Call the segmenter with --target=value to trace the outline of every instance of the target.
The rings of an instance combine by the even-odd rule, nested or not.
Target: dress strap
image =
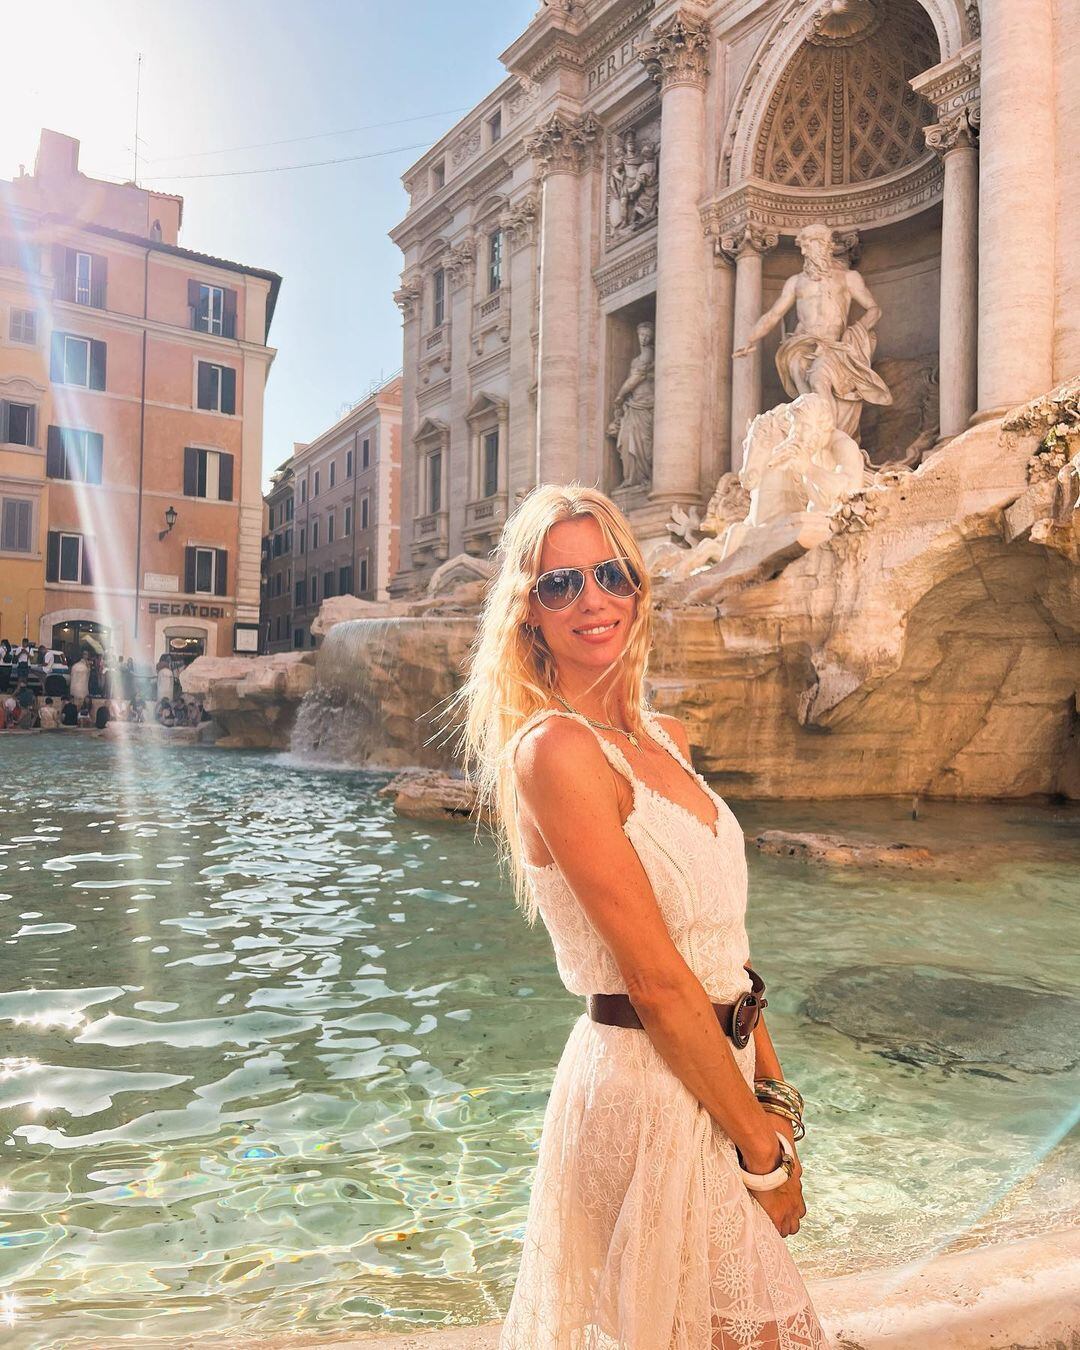
[[[723,801],[703,776],[684,754],[676,741],[664,727],[652,710],[646,710],[646,717],[651,733],[676,759],[699,784],[709,798],[719,804]]]

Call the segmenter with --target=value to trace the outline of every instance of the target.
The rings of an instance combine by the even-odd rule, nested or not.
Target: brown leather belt
[[[752,990],[744,993],[733,1003],[710,1003],[720,1025],[738,1049],[747,1045],[768,1000],[763,997],[766,982],[749,966],[745,966],[752,979]],[[605,993],[587,995],[587,1009],[590,1019],[599,1023],[629,1028],[645,1029],[627,993]]]

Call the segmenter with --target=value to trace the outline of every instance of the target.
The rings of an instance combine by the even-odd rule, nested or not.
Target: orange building
[[[86,644],[150,664],[165,651],[182,661],[204,652],[218,655],[258,650],[262,506],[261,477],[264,388],[274,352],[266,343],[281,278],[271,272],[179,248],[182,198],[86,177],[78,171],[78,140],[43,130],[33,172],[0,184],[0,635],[75,650]]]

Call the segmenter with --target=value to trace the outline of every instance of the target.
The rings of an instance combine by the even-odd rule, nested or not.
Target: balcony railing
[[[466,504],[466,514],[464,532],[467,536],[474,534],[487,533],[501,526],[507,517],[507,494],[503,491],[490,496],[472,500]]]
[[[441,561],[448,557],[449,537],[449,513],[446,509],[418,516],[413,521],[412,553],[415,561],[433,557]]]

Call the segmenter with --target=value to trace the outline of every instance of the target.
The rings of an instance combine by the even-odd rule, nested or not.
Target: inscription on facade
[[[182,603],[155,602],[151,601],[148,605],[148,613],[172,616],[191,617],[214,619],[224,618],[226,614],[225,608],[218,606],[196,605],[190,602]]]
[[[603,55],[600,61],[590,68],[588,75],[588,89],[590,93],[612,78],[620,70],[635,59],[635,47],[645,39],[649,30],[647,24],[638,32],[630,36]]]

